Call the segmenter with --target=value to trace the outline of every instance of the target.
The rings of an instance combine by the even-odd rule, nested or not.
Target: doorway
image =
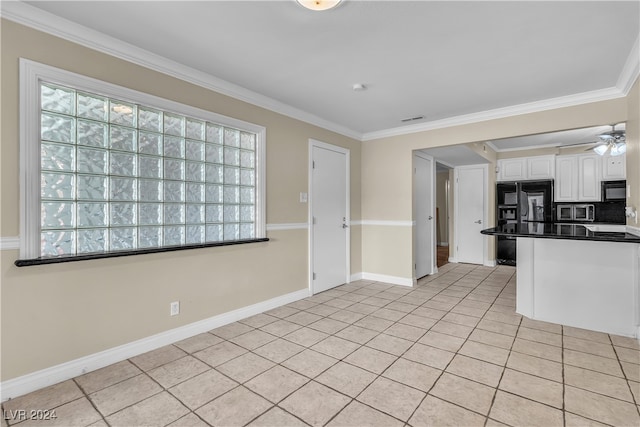
[[[310,291],[315,294],[349,282],[350,233],[348,228],[350,223],[350,167],[350,150],[318,141],[310,140],[309,182],[310,250]]]
[[[488,165],[473,165],[457,167],[454,170],[455,182],[455,210],[454,214],[455,232],[455,257],[457,262],[484,265],[487,253],[486,236],[479,233],[482,229],[487,228],[486,224],[488,215],[488,183]]]
[[[452,232],[450,232],[452,207],[450,194],[451,186],[451,181],[453,178],[453,168],[436,160],[436,183],[435,187],[436,197],[436,213],[435,217],[436,223],[436,265],[438,269],[449,262],[450,254],[450,247],[454,245],[451,241]]]
[[[419,278],[436,273],[435,252],[435,211],[435,172],[434,161],[432,157],[420,152],[416,152],[413,157],[414,175],[414,193],[413,197],[415,226],[414,231],[414,258],[415,277]]]

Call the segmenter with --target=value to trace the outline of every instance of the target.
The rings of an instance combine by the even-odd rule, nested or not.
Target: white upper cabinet
[[[603,157],[602,180],[622,180],[626,179],[626,155],[622,155],[614,157],[608,156]]]
[[[552,179],[555,177],[555,155],[547,155],[545,156],[538,156],[525,158],[527,159],[527,179],[535,180]]]
[[[602,160],[600,156],[593,154],[585,154],[583,155],[569,155],[557,156],[556,163],[555,198],[555,202],[600,201],[601,164]]]
[[[589,155],[578,155],[578,201],[600,201],[601,195],[600,187],[601,177],[601,168],[602,160],[601,156],[588,154]]]
[[[558,156],[556,159],[556,179],[554,184],[555,190],[555,202],[567,202],[576,201],[578,197],[578,161],[577,156]]]
[[[527,180],[527,163],[526,158],[515,158],[513,159],[502,159],[497,161],[498,169],[498,181],[510,181]]]
[[[555,156],[551,155],[540,156],[505,159],[497,160],[498,172],[497,181],[541,180],[546,179],[553,179],[555,175]]]

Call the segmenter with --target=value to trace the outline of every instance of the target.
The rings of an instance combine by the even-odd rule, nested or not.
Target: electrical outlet
[[[180,311],[180,305],[179,301],[175,301],[175,302],[170,303],[170,314],[171,316],[178,315]]]

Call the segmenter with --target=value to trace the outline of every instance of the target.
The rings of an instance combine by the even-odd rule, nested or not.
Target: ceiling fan
[[[609,152],[611,156],[618,156],[624,154],[626,151],[626,134],[624,130],[615,130],[615,125],[611,125],[611,131],[598,135],[599,141],[596,146],[585,151],[593,150],[597,154],[602,156]]]
[[[555,146],[558,148],[566,148],[588,145],[593,146],[584,151],[593,151],[597,154],[603,156],[608,152],[609,152],[611,156],[620,156],[626,152],[626,135],[625,130],[615,130],[616,124],[611,125],[611,130],[598,135],[599,141],[585,142],[580,142],[572,144],[564,144]]]

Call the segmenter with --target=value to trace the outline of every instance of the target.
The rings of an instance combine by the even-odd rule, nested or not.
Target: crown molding
[[[411,134],[419,132],[469,124],[521,115],[574,106],[593,102],[610,100],[627,96],[621,90],[616,87],[609,88],[533,102],[458,116],[407,126],[394,128],[363,134],[362,141],[367,141],[396,136]]]
[[[239,100],[337,133],[361,141],[361,133],[340,125],[227,81],[184,65],[99,32],[27,4],[20,1],[1,1],[1,17],[9,20],[78,44],[126,61],[179,79]]]
[[[630,53],[620,74],[616,87],[620,89],[626,97],[640,74],[640,34],[636,39],[634,44],[631,49]]]
[[[0,13],[1,17],[127,61],[248,103],[360,141],[367,141],[492,120],[619,98],[627,95],[640,74],[640,35],[636,40],[614,87],[527,103],[411,125],[365,133],[360,132],[330,121],[211,75],[197,70],[104,34],[19,1],[5,1],[0,2]]]

